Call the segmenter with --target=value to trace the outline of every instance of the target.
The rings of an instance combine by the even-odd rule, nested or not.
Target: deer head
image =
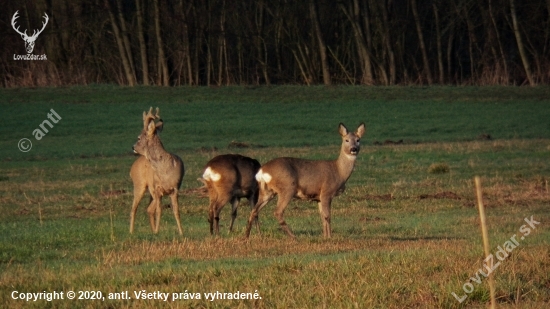
[[[134,152],[148,157],[150,149],[154,148],[158,145],[162,146],[159,139],[157,134],[161,132],[163,127],[163,122],[159,115],[159,109],[157,106],[155,115],[152,112],[152,106],[149,111],[143,113],[143,122],[144,126],[142,132],[138,137],[138,141],[136,143],[133,147]],[[155,123],[155,119],[159,119],[157,123]]]
[[[25,47],[27,51],[28,54],[32,53],[35,45],[35,41],[40,33],[43,31],[48,22],[49,18],[47,14],[45,12],[43,18],[46,20],[43,23],[42,29],[38,31],[36,30],[33,31],[33,35],[29,37],[26,33],[27,29],[26,28],[24,32],[19,31],[19,27],[18,25],[16,29],[16,19],[19,18],[18,13],[18,11],[16,11],[12,18],[12,19],[11,23],[14,30],[21,35],[21,36],[25,42]]]

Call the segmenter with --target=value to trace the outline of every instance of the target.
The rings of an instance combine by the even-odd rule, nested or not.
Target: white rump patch
[[[258,182],[262,182],[268,183],[272,180],[272,176],[270,174],[266,173],[263,172],[261,168],[256,175],[255,177]]]
[[[207,167],[204,173],[203,174],[203,179],[205,179],[207,181],[212,181],[216,182],[220,180],[221,178],[221,174],[217,173],[210,168],[212,167]]]

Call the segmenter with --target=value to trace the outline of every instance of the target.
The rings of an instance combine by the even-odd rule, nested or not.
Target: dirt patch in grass
[[[443,191],[445,192],[441,192],[433,194],[422,194],[417,197],[420,199],[447,199],[460,200],[463,198],[462,197],[455,193],[450,191]]]
[[[193,195],[195,196],[205,198],[203,197],[208,197],[208,191],[206,187],[205,186],[201,186],[201,187],[192,188],[188,189],[182,191],[182,194],[186,196]]]
[[[384,221],[385,219],[378,217],[361,217],[359,220],[359,222],[365,222],[374,221],[372,222]]]
[[[111,190],[109,191],[104,191],[100,192],[100,196],[101,195],[105,197],[113,197],[125,194],[128,192],[125,190]]]
[[[362,198],[365,200],[370,200],[385,201],[389,201],[394,200],[394,198],[392,194],[384,194],[380,195],[366,195]]]
[[[237,141],[233,140],[227,145],[228,149],[243,148],[264,148],[267,146],[256,144],[252,144],[250,143]]]

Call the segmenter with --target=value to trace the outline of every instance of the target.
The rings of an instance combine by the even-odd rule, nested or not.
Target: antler
[[[19,25],[16,29],[16,19],[19,18],[18,13],[18,11],[16,11],[13,16],[12,19],[11,24],[14,30],[22,36],[27,37],[29,36],[26,33],[27,30],[25,28],[25,32],[23,33],[19,31]]]
[[[36,38],[44,29],[48,23],[48,19],[49,21],[50,19],[47,14],[45,12],[43,17],[47,20],[44,22],[43,20],[42,25],[42,29],[40,29],[37,33],[36,30],[33,30],[31,38]]]
[[[35,39],[45,28],[49,20],[47,13],[44,13],[43,19],[45,17],[45,21],[41,24],[43,24],[42,29],[37,32],[37,30],[33,30],[33,35],[29,37],[26,33],[27,29],[26,28],[24,32],[19,31],[19,27],[18,25],[16,29],[16,19],[19,18],[18,13],[18,11],[16,11],[13,16],[12,19],[11,24],[14,30],[22,36],[23,36],[25,40],[30,39]]]
[[[146,129],[150,122],[150,121],[154,121],[156,119],[160,119],[159,113],[159,109],[157,106],[156,111],[156,112],[153,116],[152,111],[153,108],[151,106],[149,110],[146,114],[146,112],[143,113],[144,129]]]
[[[36,38],[45,28],[49,20],[49,18],[47,14],[48,13],[43,13],[46,15],[42,17],[45,18],[45,22],[42,23],[43,25],[42,29],[40,30],[36,33],[34,33],[38,30],[34,30],[33,32],[33,36],[32,34],[31,38]]]

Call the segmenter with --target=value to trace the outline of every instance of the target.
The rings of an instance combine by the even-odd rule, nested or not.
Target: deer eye
[[[344,140],[347,142],[349,142],[349,139]]]

